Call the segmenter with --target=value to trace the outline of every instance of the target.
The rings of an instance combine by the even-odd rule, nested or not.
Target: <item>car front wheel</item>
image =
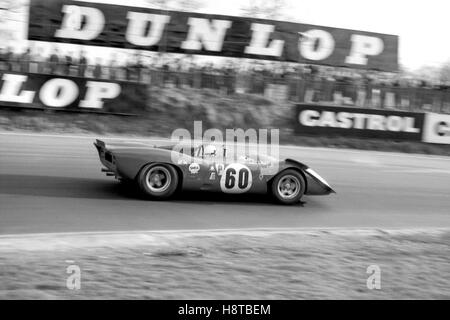
[[[151,198],[156,199],[166,199],[173,195],[177,189],[178,181],[178,175],[176,171],[172,166],[164,164],[150,164],[143,168],[140,173],[138,177],[138,182],[139,186],[143,193]]]
[[[273,195],[277,201],[281,203],[290,205],[299,202],[304,193],[306,188],[306,184],[304,178],[300,173],[295,170],[291,169],[287,169],[280,173],[273,179],[271,189]]]

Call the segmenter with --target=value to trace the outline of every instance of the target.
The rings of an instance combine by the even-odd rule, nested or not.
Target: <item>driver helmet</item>
[[[217,154],[217,150],[216,146],[212,145],[206,145],[204,149],[204,155],[207,156],[216,156]]]

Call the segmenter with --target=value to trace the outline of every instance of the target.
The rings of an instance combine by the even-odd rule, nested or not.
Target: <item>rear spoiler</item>
[[[98,149],[105,149],[106,145],[105,142],[98,139],[96,139],[95,143],[94,141],[94,146]]]

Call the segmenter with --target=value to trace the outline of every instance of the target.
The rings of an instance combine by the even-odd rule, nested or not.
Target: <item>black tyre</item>
[[[164,164],[159,164],[155,163],[146,166],[142,169],[138,177],[138,184],[143,193],[149,197],[153,199],[158,199],[162,200],[171,197],[175,192],[177,188],[179,179],[178,175],[176,171],[172,166]]]
[[[306,184],[305,180],[301,174],[297,171],[292,169],[288,169],[281,172],[272,180],[271,189],[272,194],[276,200],[280,203],[290,205],[298,203],[305,192],[306,188]]]

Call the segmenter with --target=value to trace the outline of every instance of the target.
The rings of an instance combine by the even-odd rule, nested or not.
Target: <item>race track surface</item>
[[[114,180],[100,172],[101,168],[92,138],[18,134],[0,134],[0,234],[60,232],[152,230],[254,228],[364,228],[368,227],[387,228],[450,227],[450,158],[404,154],[311,148],[282,147],[281,155],[305,162],[323,176],[338,193],[328,196],[304,197],[305,204],[288,207],[274,204],[262,196],[236,197],[201,193],[182,195],[169,202],[158,202],[143,200]]]

